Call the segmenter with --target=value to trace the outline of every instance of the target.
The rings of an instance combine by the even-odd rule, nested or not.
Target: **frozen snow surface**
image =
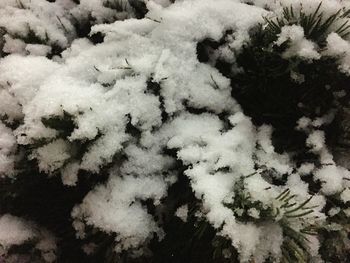
[[[149,213],[141,201],[151,200],[156,207],[167,195],[167,188],[176,181],[175,163],[180,160],[187,168],[184,173],[189,178],[193,192],[201,203],[199,218],[207,220],[223,236],[230,239],[240,254],[240,260],[247,263],[253,255],[255,262],[262,262],[269,256],[280,258],[283,238],[278,222],[259,224],[240,222],[227,204],[235,200],[234,187],[243,177],[245,189],[252,199],[274,208],[280,206],[275,198],[288,189],[300,204],[312,195],[302,177],[311,176],[313,181],[321,181],[321,193],[314,196],[309,204],[318,208],[306,220],[310,224],[316,221],[321,224],[326,216],[321,212],[327,195],[340,194],[344,203],[350,200],[350,171],[336,164],[325,142],[325,137],[319,127],[328,117],[316,120],[302,118],[297,128],[307,134],[306,146],[326,165],[317,168],[311,163],[296,164],[291,161],[290,153],[276,153],[271,140],[273,127],[266,125],[256,128],[249,117],[244,115],[239,104],[231,96],[230,80],[213,67],[198,61],[196,50],[197,42],[206,39],[220,40],[226,30],[233,30],[233,38],[228,48],[237,52],[249,39],[248,30],[263,21],[263,17],[279,15],[283,7],[291,4],[312,10],[318,6],[317,1],[257,0],[254,6],[232,0],[181,0],[174,3],[166,0],[145,1],[149,11],[144,19],[138,19],[128,1],[119,1],[124,11],[105,6],[103,0],[81,0],[79,5],[70,0],[58,0],[52,3],[42,0],[2,0],[0,4],[0,29],[6,31],[0,46],[7,55],[0,59],[0,134],[0,177],[15,176],[15,154],[18,146],[33,145],[29,158],[36,160],[41,171],[51,175],[61,174],[64,184],[71,187],[77,184],[79,170],[97,174],[109,164],[109,180],[89,192],[81,203],[76,205],[72,212],[77,236],[84,238],[86,226],[92,226],[108,233],[116,233],[116,252],[128,249],[140,250],[156,234],[160,240],[164,235],[161,224]],[[318,60],[322,56],[333,56],[338,59],[340,70],[350,75],[350,42],[335,33],[328,34],[326,50],[320,50],[317,44],[305,38],[303,29],[299,26],[284,26],[276,42],[277,46],[289,41],[290,47],[283,53],[284,58],[299,57],[307,61]],[[8,214],[0,217],[0,245],[7,246],[22,243],[36,235],[25,222]],[[78,38],[74,23],[94,20],[90,34],[104,34],[104,42],[95,45],[86,38]],[[273,177],[290,176],[286,186],[277,186],[263,178],[266,170],[274,171]],[[349,4],[345,1],[325,0],[321,9],[330,13]],[[49,120],[69,124],[71,128],[68,135],[54,124],[45,125]],[[189,211],[186,205],[178,208],[176,215],[186,222]],[[289,223],[299,229],[303,226],[300,220],[291,218]],[[259,219],[259,210],[250,209],[249,216]],[[52,54],[52,49],[57,47],[64,50],[60,56]],[[188,107],[207,112],[199,114],[187,112]],[[177,158],[164,154],[165,150],[175,150]],[[14,131],[5,126],[14,122],[20,123]],[[130,125],[137,130],[137,135],[129,132]],[[218,116],[223,113],[230,117],[224,120]],[[313,249],[313,256],[317,257],[317,249]]]

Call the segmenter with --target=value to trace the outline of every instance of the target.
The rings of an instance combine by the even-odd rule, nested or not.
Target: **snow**
[[[58,169],[62,167],[66,160],[68,160],[70,156],[69,153],[69,146],[64,140],[60,139],[58,139],[42,147],[36,149],[30,157],[30,158],[34,159],[35,157],[38,161],[38,165],[40,170],[47,173],[51,173]]]
[[[70,41],[75,35],[72,23],[71,23],[69,14],[64,6],[59,4],[65,2],[67,3],[71,1],[55,1],[58,3],[50,3],[44,0],[35,0],[37,1],[23,0],[18,1],[14,0],[4,0],[0,5],[0,26],[6,30],[8,36],[7,40],[11,40],[12,38],[31,38],[32,34],[40,42],[48,41],[48,43],[57,45],[61,47],[67,47]],[[12,43],[7,43],[8,47]]]
[[[2,114],[6,114],[10,119],[17,119],[22,116],[20,105],[26,105],[35,95],[38,90],[40,85],[44,79],[58,69],[59,65],[46,58],[29,56],[26,57],[16,54],[1,59],[0,64],[0,85],[5,88],[1,95],[2,96],[1,101],[4,102],[7,107],[0,106],[2,110]],[[6,102],[7,96],[14,102],[7,104]]]
[[[34,223],[10,214],[4,214],[0,216],[0,245],[4,251],[5,256],[12,246],[25,244],[26,243],[30,244],[30,243],[34,244],[35,249],[41,254],[44,261],[43,262],[51,263],[56,261],[56,248],[57,250],[56,239],[52,233],[43,228],[41,228]],[[6,257],[6,262],[20,262],[20,258],[24,256],[24,254],[15,251],[8,254],[8,257]]]
[[[75,186],[78,180],[78,174],[80,167],[79,163],[77,162],[70,162],[70,163],[65,166],[65,167],[61,169],[62,181],[62,183],[69,186]]]
[[[338,57],[340,63],[339,68],[344,72],[348,74],[350,74],[350,43],[347,41],[343,39],[336,33],[333,33],[329,34],[326,41],[327,41],[327,48],[325,52],[326,56],[327,55]]]
[[[306,141],[306,145],[310,147],[313,151],[317,152],[321,150],[324,147],[325,143],[325,139],[324,132],[319,130],[315,130],[317,131],[313,131],[308,137]]]
[[[307,60],[319,59],[321,56],[316,50],[316,44],[311,41],[306,39],[304,35],[304,31],[302,27],[295,25],[289,26],[283,26],[276,42],[276,45],[280,46],[287,41],[289,41],[289,45],[288,49],[284,52],[282,56],[287,59],[296,56],[300,57]]]
[[[0,216],[0,245],[7,249],[13,245],[18,245],[35,237],[35,232],[29,224],[23,220],[17,217],[13,216],[9,214],[5,214]]]
[[[27,44],[25,48],[25,49],[30,55],[39,56],[45,56],[51,52],[51,47],[47,45],[37,44]]]
[[[128,1],[126,0],[120,0],[114,2],[115,6],[119,6],[122,10],[118,11],[118,9],[112,8],[114,3],[109,2],[111,5],[111,7],[107,7],[105,4],[109,1],[101,0],[81,0],[79,4],[76,7],[72,8],[71,12],[74,17],[80,21],[88,20],[90,15],[98,24],[107,22],[111,22],[117,19],[125,19],[133,16],[133,10]]]
[[[335,194],[342,191],[343,187],[343,183],[344,173],[345,173],[349,172],[345,169],[334,165],[328,165],[330,166],[325,166],[315,171],[314,178],[322,182],[322,190],[325,195],[330,195]]]
[[[0,178],[6,176],[10,176],[14,175],[15,171],[14,166],[15,156],[14,156],[17,144],[16,145],[16,140],[11,131],[11,129],[7,128],[1,121],[0,123]]]
[[[25,42],[19,39],[13,39],[10,35],[6,34],[4,37],[4,41],[5,41],[3,48],[3,51],[7,53],[12,53],[23,54],[26,46]]]
[[[333,119],[334,115],[332,113],[328,113],[322,118],[318,118],[314,120],[307,118],[301,118],[298,122],[297,129],[302,130],[308,134],[306,141],[306,145],[310,148],[310,151],[318,155],[321,163],[321,167],[317,168],[313,165],[309,163],[305,163],[300,166],[299,171],[302,175],[308,174],[313,171],[313,177],[315,181],[321,182],[321,191],[325,196],[329,195],[333,195],[339,193],[343,191],[345,186],[344,179],[348,178],[350,172],[345,168],[336,164],[332,154],[329,150],[326,144],[324,131],[316,129],[314,128],[320,127],[322,124],[329,123],[329,121]]]
[[[315,165],[312,163],[303,163],[298,169],[298,173],[301,175],[307,175],[311,173],[315,168]]]
[[[264,125],[258,128],[258,138],[257,142],[260,147],[256,152],[256,156],[258,160],[259,166],[266,166],[272,168],[276,171],[281,175],[286,174],[290,174],[293,168],[291,167],[289,157],[287,154],[280,154],[276,153],[271,140],[272,133],[273,131],[271,126]]]
[[[180,218],[183,222],[187,222],[188,212],[188,206],[186,205],[182,205],[184,206],[181,206],[176,210],[175,215]]]
[[[277,153],[272,141],[273,127],[268,125],[255,126],[231,95],[231,82],[212,65],[199,62],[197,56],[197,43],[205,39],[219,41],[228,29],[234,32],[216,55],[234,64],[236,55],[245,43],[249,42],[249,30],[259,23],[263,23],[263,16],[280,14],[282,7],[292,4],[297,7],[301,2],[288,0],[274,1],[259,0],[253,6],[230,0],[188,0],[173,2],[166,0],[147,1],[148,14],[142,19],[135,19],[135,11],[126,0],[120,1],[123,11],[109,6],[102,0],[81,0],[79,5],[69,0],[46,1],[8,0],[0,2],[0,26],[5,29],[3,51],[9,54],[0,59],[0,116],[5,119],[0,122],[0,177],[15,175],[14,163],[17,146],[29,148],[31,153],[26,157],[36,160],[40,171],[50,175],[60,173],[64,185],[71,187],[79,185],[80,171],[86,171],[92,176],[97,176],[107,166],[108,181],[92,189],[72,211],[77,237],[84,238],[86,226],[90,226],[110,234],[116,233],[115,251],[120,252],[127,250],[138,251],[156,235],[160,240],[164,235],[161,223],[147,209],[143,202],[150,201],[158,210],[167,194],[167,190],[177,179],[176,164],[181,163],[200,208],[195,214],[198,219],[207,221],[239,251],[241,262],[248,262],[253,256],[256,263],[263,262],[270,256],[279,261],[284,232],[278,222],[285,216],[283,211],[273,220],[265,221],[261,212],[255,208],[233,210],[227,206],[236,199],[234,188],[243,180],[244,191],[252,202],[260,202],[264,208],[278,209],[283,203],[275,198],[288,189],[296,202],[302,203],[313,195],[309,205],[318,207],[303,219],[287,219],[298,230],[306,224],[323,223],[327,217],[323,212],[327,196],[339,194],[342,202],[350,202],[350,190],[344,179],[350,178],[350,172],[337,164],[327,146],[323,127],[334,120],[334,111],[320,118],[301,117],[296,126],[297,130],[306,134],[305,146],[318,158],[319,164],[308,162],[295,164],[291,152]],[[309,62],[329,56],[336,57],[341,71],[350,73],[350,43],[335,33],[328,34],[327,47],[323,50],[306,37],[301,26],[289,25],[283,27],[275,43],[278,47],[287,42],[289,46],[281,56],[286,59],[300,58]],[[39,234],[23,220],[10,215],[1,215],[0,220],[0,244],[6,247],[24,242]],[[93,23],[90,35],[102,33],[105,41],[95,45],[86,38],[77,39],[73,24],[74,18],[80,23]],[[45,127],[43,120],[52,118],[61,119],[69,115],[74,126],[70,134],[63,135],[52,127]],[[47,262],[55,262],[55,239],[40,232],[44,240],[37,245]],[[321,8],[329,13],[341,6],[339,1],[325,0]],[[187,203],[176,209],[175,215],[185,222],[189,216]],[[308,180],[321,183],[321,190],[318,194],[309,191]],[[244,213],[263,223],[242,222],[238,217]],[[303,0],[305,10],[314,10],[318,3],[310,0]],[[319,241],[316,237],[312,241],[312,255],[317,256]],[[55,45],[65,51],[49,60]],[[275,185],[272,181],[288,175],[285,185]],[[302,82],[304,76],[292,73],[295,82]],[[32,32],[38,38],[35,42],[25,40]],[[17,122],[18,126],[13,130],[5,126]],[[87,254],[93,250],[93,244],[85,247]],[[259,7],[267,5],[271,12]],[[82,153],[77,151],[87,145]],[[166,154],[167,150],[175,155]]]
[[[40,233],[40,237],[39,241],[36,245],[35,248],[39,250],[41,253],[42,257],[45,261],[49,263],[57,261],[56,260],[56,250],[57,248],[56,239],[51,233],[46,230],[41,229]]]
[[[164,234],[150,214],[145,211],[139,200],[153,199],[156,204],[165,195],[167,186],[161,178],[157,177],[149,177],[141,178],[127,177],[121,178],[115,174],[110,179],[106,186],[100,186],[96,188],[86,196],[82,204],[73,210],[73,217],[79,218],[83,218],[87,224],[100,228],[107,232],[117,232],[116,241],[120,242],[116,246],[117,251],[134,247],[136,248],[146,242],[147,239],[151,237],[151,234],[156,233],[160,238]]]
[[[339,207],[335,207],[331,208],[328,212],[328,215],[332,217],[338,214],[341,210]]]
[[[350,188],[346,188],[341,194],[340,196],[341,200],[345,203],[350,201]]]

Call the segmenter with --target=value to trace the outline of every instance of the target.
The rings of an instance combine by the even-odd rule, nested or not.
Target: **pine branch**
[[[339,34],[343,38],[350,34],[350,29],[349,20],[347,20],[339,26],[333,30],[331,29],[333,25],[338,22],[345,18],[350,14],[350,10],[345,11],[341,9],[335,13],[327,16],[323,11],[321,11],[322,2],[320,2],[316,9],[311,13],[306,13],[302,7],[299,12],[295,11],[293,6],[283,8],[283,12],[281,17],[272,18],[272,19],[265,17],[264,19],[267,25],[264,31],[266,33],[268,41],[271,43],[277,39],[277,35],[281,33],[282,27],[290,25],[299,25],[304,29],[304,33],[307,39],[313,40],[315,42],[320,46],[324,46],[327,35],[331,32],[335,32]]]

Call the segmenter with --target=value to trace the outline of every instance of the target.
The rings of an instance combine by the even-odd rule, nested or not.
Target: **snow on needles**
[[[267,257],[280,258],[283,232],[278,222],[285,219],[298,230],[306,223],[294,218],[286,219],[283,210],[272,220],[257,224],[239,220],[239,211],[230,208],[237,197],[234,189],[242,185],[252,201],[261,203],[264,208],[274,211],[282,205],[276,197],[288,191],[300,203],[309,199],[308,184],[300,179],[313,173],[312,180],[321,182],[321,194],[316,194],[309,203],[315,208],[314,213],[305,217],[308,224],[325,220],[322,210],[327,195],[341,194],[343,202],[349,202],[349,191],[343,181],[349,177],[349,171],[336,165],[331,154],[325,145],[325,135],[308,118],[300,119],[298,128],[307,134],[305,145],[326,164],[318,167],[308,163],[296,164],[288,153],[277,153],[271,141],[273,127],[266,125],[256,127],[250,118],[244,115],[241,108],[231,95],[230,81],[211,65],[198,62],[196,44],[205,39],[220,40],[227,30],[234,30],[231,46],[237,53],[249,39],[248,31],[262,21],[268,12],[262,8],[230,0],[198,0],[176,1],[173,5],[168,1],[147,1],[148,14],[142,19],[135,19],[134,9],[124,0],[125,10],[120,12],[105,6],[102,0],[81,0],[79,6],[69,0],[55,2],[22,0],[23,8],[15,1],[7,0],[0,4],[0,27],[6,27],[4,52],[10,54],[0,60],[0,101],[0,113],[7,125],[19,120],[18,127],[13,131],[0,122],[0,176],[14,174],[14,154],[18,146],[31,145],[31,153],[26,157],[37,160],[39,170],[50,175],[60,174],[64,184],[72,187],[78,183],[80,170],[95,175],[108,165],[108,181],[92,189],[72,211],[77,236],[83,239],[88,225],[109,233],[116,233],[116,251],[131,250],[138,251],[156,235],[160,240],[164,235],[161,224],[148,212],[143,203],[147,200],[158,206],[167,195],[167,188],[176,181],[177,171],[173,169],[179,160],[185,166],[184,173],[189,179],[192,190],[201,205],[197,217],[207,221],[239,251],[241,262],[248,262],[253,255],[255,262],[263,262]],[[337,56],[341,70],[349,72],[350,43],[334,33],[327,37],[328,49],[320,53],[316,44],[306,38],[300,25],[284,26],[275,44],[290,43],[283,55],[286,59],[296,56],[308,61],[320,59],[324,55]],[[7,245],[22,243],[34,234],[18,218],[9,222],[9,216],[5,215],[0,218],[0,241]],[[96,21],[89,34],[104,34],[104,42],[94,45],[87,39],[73,39],[75,35],[72,24],[72,16],[79,20],[92,16]],[[33,31],[38,39],[46,39],[49,45],[25,43],[15,36],[27,37]],[[268,173],[275,179],[289,175],[286,185],[275,185],[264,177]],[[53,44],[64,49],[61,57],[47,58]],[[186,222],[189,212],[187,203],[175,213]],[[4,224],[15,229],[13,238],[4,238]],[[247,213],[251,218],[260,219],[260,212],[252,207]],[[166,150],[175,152],[176,156],[165,154]],[[196,110],[204,113],[190,113],[188,109]],[[312,242],[316,248],[318,241],[316,237]],[[219,118],[223,112],[229,119]],[[43,14],[41,7],[50,11]]]

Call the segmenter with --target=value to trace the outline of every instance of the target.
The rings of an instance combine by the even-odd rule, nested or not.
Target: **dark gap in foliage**
[[[81,21],[79,21],[73,17],[74,26],[76,29],[77,36],[80,38],[87,38],[95,45],[103,42],[104,40],[104,34],[103,34],[100,32],[95,33],[90,35],[91,29],[91,27],[95,24],[96,20],[89,13],[89,17],[85,20]]]
[[[108,1],[104,1],[103,4],[104,7],[112,9],[118,11],[116,12],[121,12],[126,11],[127,5],[127,4],[123,2],[125,1],[115,0],[106,0]]]
[[[1,207],[1,213],[9,213],[35,222],[54,233],[58,240],[58,246],[60,249],[60,255],[58,255],[58,262],[83,262],[78,260],[85,255],[80,252],[81,241],[77,240],[75,236],[75,231],[72,226],[72,221],[70,215],[73,206],[80,202],[85,195],[91,190],[91,183],[82,177],[76,187],[67,187],[62,184],[60,177],[54,177],[48,178],[46,174],[40,173],[34,169],[28,169],[36,166],[32,162],[28,162],[26,171],[18,175],[14,182],[2,184],[0,188],[2,198]],[[10,195],[7,193],[16,193],[16,195]],[[61,255],[65,258],[60,258]]]
[[[229,29],[224,32],[222,37],[218,41],[210,38],[203,39],[203,40],[198,42],[196,48],[197,58],[199,62],[205,63],[209,62],[210,58],[211,57],[213,52],[219,48],[222,45],[226,43],[227,36],[231,35],[234,31],[231,29]]]
[[[72,157],[75,159],[80,160],[82,159],[84,155],[89,149],[98,139],[102,137],[102,134],[99,130],[97,134],[94,139],[88,140],[75,140],[72,142],[72,146],[73,150]]]
[[[196,48],[197,52],[197,57],[199,61],[204,63],[208,62],[210,57],[210,53],[213,49],[217,49],[218,48],[220,44],[216,41],[207,38],[200,42],[199,41]]]
[[[230,63],[220,59],[218,61],[217,59],[215,66],[219,71],[219,72],[225,76],[230,76],[231,74],[232,63],[231,65]],[[233,84],[234,83],[231,83],[231,87]]]
[[[162,121],[163,123],[167,121],[169,117],[168,113],[166,111],[164,102],[164,98],[161,94],[161,81],[160,83],[153,80],[153,78],[151,78],[147,80],[146,85],[146,93],[148,93],[158,96],[160,104],[161,115]],[[165,78],[164,80],[166,80]]]
[[[91,35],[88,36],[88,39],[94,44],[98,44],[103,42],[104,40],[104,36],[105,38],[104,34],[100,33],[102,32],[99,32],[95,33]]]
[[[232,63],[219,59],[215,62],[215,67],[225,76],[231,79],[232,95],[242,107],[245,114],[251,117],[255,125],[269,124],[274,127],[272,139],[277,152],[289,151],[301,153],[305,152],[305,145],[306,135],[302,132],[295,130],[297,120],[303,116],[315,118],[326,114],[331,108],[341,108],[333,102],[338,101],[342,105],[347,105],[349,96],[348,91],[350,83],[350,78],[338,70],[337,59],[326,57],[311,62],[296,58],[284,59],[281,54],[288,48],[288,41],[279,46],[271,44],[277,39],[277,28],[273,24],[264,29],[260,26],[250,29],[251,42],[243,47],[242,51],[236,54],[236,62]],[[217,41],[206,39],[197,44],[197,57],[200,62],[208,63],[211,52],[226,43],[226,39],[233,31],[227,30],[221,40]],[[309,32],[310,38],[317,42],[321,41],[329,27],[328,23],[323,27]],[[332,92],[342,90],[346,91],[346,97],[337,100]],[[297,159],[305,159],[302,154],[293,156]],[[238,67],[242,69],[236,73],[231,70]],[[285,15],[288,19],[289,10],[285,10]],[[303,27],[307,20],[300,21]],[[292,75],[300,77],[300,79],[293,79]],[[328,137],[336,137],[333,132]],[[337,15],[330,18],[335,20]]]
[[[93,244],[94,248],[92,253],[87,257],[88,260],[84,262],[92,262],[90,263],[99,262],[106,262],[111,263],[120,262],[116,259],[117,255],[114,250],[115,241],[116,235],[115,233],[109,234],[92,227],[88,226],[86,229],[86,236],[84,239],[84,245],[89,245]]]
[[[190,103],[189,101],[185,100],[183,102],[184,107],[185,105],[186,111],[187,111],[192,114],[198,115],[206,113],[216,114],[215,113],[205,108],[197,108],[189,105]]]
[[[321,246],[319,251],[323,259],[327,262],[349,262],[350,258],[350,245],[349,241],[350,237],[350,230],[349,221],[347,216],[344,212],[345,209],[350,208],[349,201],[345,204],[339,200],[339,196],[337,195],[335,196],[329,196],[326,201],[326,205],[322,211],[328,214],[328,213],[332,208],[337,207],[341,208],[340,212],[328,218],[329,224],[337,224],[341,226],[341,230],[333,230],[330,228],[321,228],[320,233],[323,240],[320,241]]]
[[[61,137],[65,138],[69,136],[74,130],[74,129],[77,128],[76,124],[74,122],[74,116],[71,114],[65,111],[63,111],[63,116],[53,116],[42,118],[41,120],[45,127],[49,128],[54,129],[59,132],[59,137]]]
[[[51,47],[51,51],[47,54],[47,58],[52,59],[52,57],[57,56],[61,56],[61,54],[64,49],[56,43],[53,43],[49,44],[49,37],[47,33],[47,31],[44,39],[36,35],[36,34],[30,27],[28,30],[28,34],[24,37],[20,35],[14,34],[12,34],[8,32],[4,28],[0,28],[0,35],[2,39],[6,32],[9,36],[10,36],[15,39],[19,39],[26,43],[27,44],[35,44],[48,45]],[[10,54],[2,51],[4,43],[4,41],[0,41],[0,48],[1,56],[4,57],[8,55]]]
[[[145,17],[145,16],[148,12],[148,10],[144,1],[142,0],[128,0],[130,5],[131,6],[133,7],[136,17],[136,18],[141,19]]]
[[[124,131],[132,136],[132,137],[137,139],[138,141],[141,137],[141,133],[143,133],[135,126],[130,122],[132,122],[132,118],[129,113],[127,116],[128,117],[128,121],[126,125],[126,130]]]
[[[184,204],[190,203],[196,203],[196,200],[190,186],[190,181],[183,173],[179,173],[178,181],[169,188],[168,195],[162,203],[166,204],[167,209],[162,216],[163,228],[167,235],[160,242],[155,239],[151,242],[150,248],[153,253],[153,262],[158,263],[169,262],[167,263],[198,262],[211,262],[212,257],[211,253],[212,249],[211,241],[215,235],[214,229],[210,226],[208,226],[208,230],[200,240],[195,240],[195,234],[198,230],[196,226],[196,220],[194,216],[189,218],[188,222],[185,223],[180,219],[174,215],[178,207]],[[184,166],[182,170],[186,169]]]
[[[14,130],[20,126],[22,123],[23,125],[23,119],[19,119],[9,120],[8,116],[6,115],[8,114],[2,114],[4,115],[0,115],[0,122],[1,120],[3,124],[7,127],[13,130]]]

